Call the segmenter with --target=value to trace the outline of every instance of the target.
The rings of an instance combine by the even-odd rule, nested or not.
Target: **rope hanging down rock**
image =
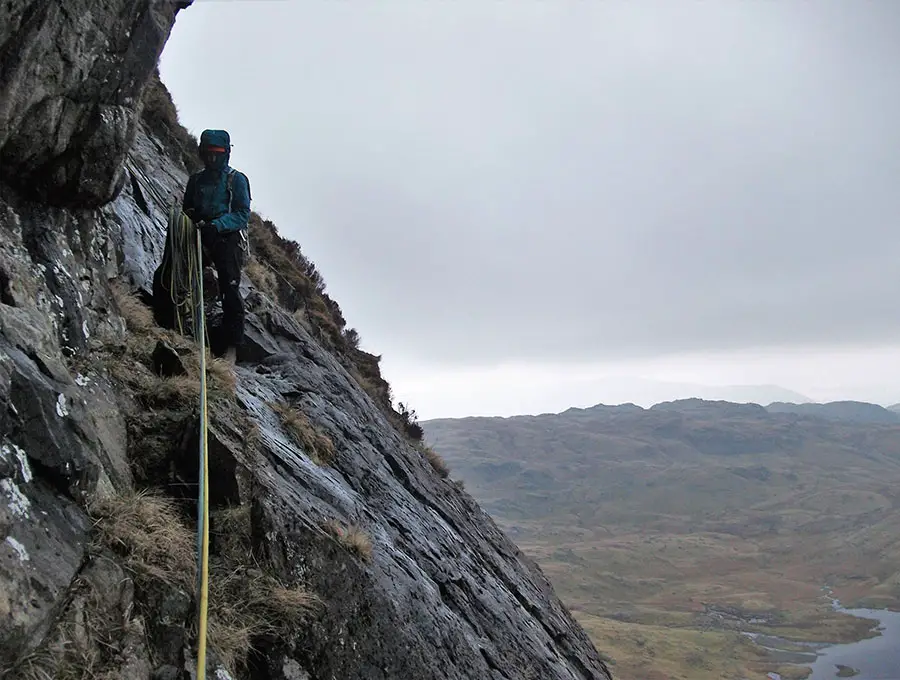
[[[208,519],[208,428],[206,362],[207,331],[205,323],[203,280],[203,252],[200,232],[189,218],[179,209],[173,208],[170,213],[161,273],[163,286],[167,291],[174,306],[179,331],[183,334],[185,327],[191,327],[194,339],[199,346],[200,366],[200,420],[197,524],[197,552],[198,574],[197,582],[198,628],[196,680],[206,680],[206,651],[208,599],[208,562],[209,542]]]

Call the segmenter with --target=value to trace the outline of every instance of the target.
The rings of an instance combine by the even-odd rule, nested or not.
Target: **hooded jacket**
[[[224,148],[225,152],[219,156],[217,165],[212,168],[205,168],[189,178],[185,191],[182,209],[194,221],[206,221],[214,225],[219,233],[228,233],[246,229],[249,221],[251,196],[248,178],[242,173],[229,167],[231,145],[227,130],[206,130],[201,135],[200,146],[219,146]],[[230,197],[228,192],[227,180],[229,173],[234,173]]]

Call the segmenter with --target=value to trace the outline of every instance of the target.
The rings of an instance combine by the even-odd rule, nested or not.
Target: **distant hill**
[[[772,413],[792,413],[798,415],[812,416],[832,420],[862,423],[900,423],[900,409],[895,410],[870,403],[854,401],[838,401],[823,404],[809,403],[802,404],[777,402],[768,405],[766,409]]]
[[[582,392],[597,395],[595,400],[610,404],[629,402],[642,406],[648,407],[656,403],[694,397],[714,401],[722,400],[738,403],[753,403],[766,404],[774,402],[806,403],[812,401],[809,397],[795,391],[771,384],[746,385],[708,385],[696,383],[654,380],[645,378],[615,376],[598,378],[587,382],[581,387]]]
[[[644,408],[631,404],[570,409],[558,414],[430,420],[422,423],[428,441],[448,463],[454,475],[524,550],[535,557],[569,606],[587,623],[600,647],[613,649],[635,635],[646,641],[659,624],[702,630],[725,623],[717,612],[727,611],[739,629],[838,639],[847,633],[821,596],[821,585],[829,583],[843,602],[900,606],[900,479],[900,425],[896,413],[878,406],[853,402],[760,405],[685,399]],[[731,675],[699,675],[696,669],[683,669],[678,645],[669,650],[639,656],[646,665],[630,667],[625,677],[748,677],[731,668]],[[739,653],[726,645],[720,659],[738,658]],[[610,621],[641,624],[637,630]]]

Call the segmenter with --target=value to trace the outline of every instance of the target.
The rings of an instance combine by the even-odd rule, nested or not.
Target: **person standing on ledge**
[[[205,168],[190,176],[185,189],[182,210],[194,223],[200,231],[203,248],[216,268],[223,313],[222,330],[223,357],[232,364],[236,361],[238,348],[244,339],[244,307],[239,288],[242,267],[245,263],[248,250],[248,231],[251,199],[249,181],[246,175],[229,166],[231,147],[228,131],[206,129],[201,135],[198,149]]]

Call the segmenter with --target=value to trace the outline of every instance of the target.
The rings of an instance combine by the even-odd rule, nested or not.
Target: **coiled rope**
[[[190,325],[200,351],[200,412],[198,517],[197,545],[198,561],[197,587],[198,597],[198,639],[196,680],[205,680],[206,674],[209,533],[208,528],[208,432],[206,358],[207,332],[205,321],[203,281],[203,252],[200,232],[189,218],[179,209],[173,208],[170,213],[166,242],[162,265],[162,281],[175,308],[175,314],[179,330],[183,335],[185,326]]]

